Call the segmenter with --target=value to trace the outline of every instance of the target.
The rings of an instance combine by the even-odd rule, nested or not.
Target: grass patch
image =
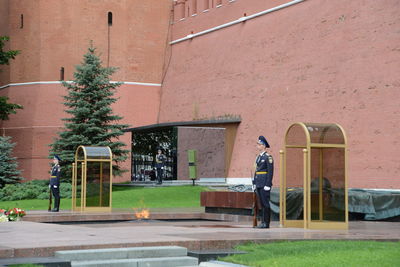
[[[322,266],[326,267],[335,266],[374,266],[385,267],[400,266],[400,242],[353,241],[294,241],[257,244],[252,243],[244,245],[237,246],[236,249],[248,252],[248,254],[241,254],[225,257],[220,260],[256,267],[270,266],[289,267],[318,266]]]
[[[183,207],[181,208],[200,207],[200,192],[210,190],[206,187],[200,186],[175,186],[171,187],[158,187],[154,188],[142,187],[113,187],[112,208],[138,208],[143,207],[150,208]],[[0,202],[0,208],[11,208],[16,207],[28,210],[48,210],[48,200],[30,199],[32,200],[26,200],[4,201]],[[71,210],[71,199],[61,199],[60,206],[60,210]]]
[[[198,186],[175,186],[171,187],[143,188],[130,188],[114,187],[113,196],[113,208],[135,208],[142,207],[143,202],[146,208],[156,208],[179,207],[200,207],[200,193],[203,191],[208,191],[208,187]]]

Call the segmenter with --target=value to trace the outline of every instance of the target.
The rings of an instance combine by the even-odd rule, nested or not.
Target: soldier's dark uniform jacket
[[[257,156],[255,164],[256,164],[256,169],[253,181],[253,184],[256,185],[256,188],[264,188],[264,186],[272,187],[272,181],[274,165],[272,156],[267,153],[268,152],[264,152],[261,154]]]
[[[156,157],[156,168],[161,168],[165,166],[166,156],[163,154],[157,154]]]
[[[50,185],[50,186],[54,187],[55,186],[59,187],[60,183],[60,179],[61,169],[59,164],[52,166],[51,172]]]
[[[166,160],[166,156],[163,154],[157,154],[156,157],[155,168],[156,166],[157,176],[158,184],[162,184],[162,180],[164,175],[164,169]]]

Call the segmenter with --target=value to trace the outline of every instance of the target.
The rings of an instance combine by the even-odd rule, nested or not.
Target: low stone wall
[[[212,213],[221,213],[241,215],[252,215],[253,199],[253,192],[239,192],[217,191],[212,192],[201,192],[201,196],[200,198],[201,202],[201,206],[205,207],[205,212]]]

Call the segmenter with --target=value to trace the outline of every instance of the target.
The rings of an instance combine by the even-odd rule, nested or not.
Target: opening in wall
[[[60,70],[60,81],[64,81],[64,67],[61,67]]]
[[[20,28],[22,29],[24,26],[24,17],[22,13],[20,16]]]
[[[113,20],[113,16],[112,12],[108,12],[108,25],[111,26],[112,26]]]
[[[110,61],[110,48],[111,36],[110,38],[111,32],[111,27],[113,23],[113,16],[112,12],[108,12],[108,19],[107,36],[107,67],[109,67]]]

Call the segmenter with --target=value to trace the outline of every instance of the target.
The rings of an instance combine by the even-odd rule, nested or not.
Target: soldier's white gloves
[[[164,169],[164,167],[161,167],[161,169]]]
[[[49,183],[49,188],[51,188],[51,185]]]
[[[57,188],[57,186],[55,185],[52,187]]]
[[[252,186],[252,190],[255,191],[256,189],[256,185],[253,184]]]
[[[268,186],[264,186],[264,190],[266,191],[270,191],[272,189]]]

